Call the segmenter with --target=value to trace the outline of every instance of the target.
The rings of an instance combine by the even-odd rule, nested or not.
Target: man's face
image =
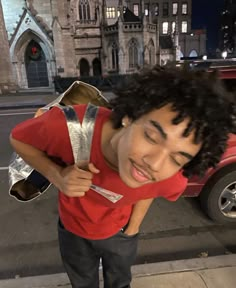
[[[123,120],[125,127],[120,132],[116,142],[116,147],[120,177],[127,185],[133,188],[139,187],[145,184],[163,180],[170,177],[176,173],[198,153],[201,147],[201,144],[194,144],[194,131],[187,137],[182,136],[184,131],[188,125],[189,119],[187,118],[182,122],[177,125],[173,125],[172,121],[178,113],[171,111],[171,105],[167,105],[146,114],[134,122],[130,122],[126,116]]]

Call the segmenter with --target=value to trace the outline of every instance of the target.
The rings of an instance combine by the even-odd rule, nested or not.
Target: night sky
[[[199,29],[206,28],[207,30],[207,49],[210,53],[210,51],[214,51],[217,47],[220,21],[220,14],[224,5],[224,0],[192,0],[192,28],[195,29]]]

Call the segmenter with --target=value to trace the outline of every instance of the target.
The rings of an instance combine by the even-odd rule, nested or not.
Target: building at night
[[[222,52],[225,51],[231,56],[235,56],[236,52],[236,0],[225,0],[223,10],[221,14],[221,19],[220,40],[220,49]]]
[[[133,73],[144,66],[157,64],[164,65],[168,62],[178,60],[182,57],[197,57],[206,53],[206,34],[204,30],[191,31],[191,13],[192,9],[191,0],[138,0],[24,0],[1,0],[3,15],[2,24],[7,32],[8,42],[1,43],[8,51],[8,56],[4,56],[4,60],[9,59],[11,68],[9,70],[17,86],[24,89],[35,87],[53,87],[53,80],[55,76],[68,77],[101,76]],[[4,75],[0,73],[0,79]]]

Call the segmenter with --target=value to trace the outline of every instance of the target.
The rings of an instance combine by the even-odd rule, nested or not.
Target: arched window
[[[89,70],[90,70],[88,61],[84,58],[82,58],[79,63],[80,71],[80,76],[89,76]]]
[[[90,10],[89,1],[87,0],[80,0],[79,3],[79,19],[82,20],[90,20]]]
[[[198,55],[196,51],[197,50],[192,50],[189,55],[189,57],[197,57]]]
[[[118,58],[118,48],[116,43],[114,43],[116,42],[112,43],[111,56],[112,57],[111,60],[112,60],[111,62],[112,66],[111,64],[113,70],[118,70],[119,61]]]
[[[132,39],[129,44],[129,68],[136,68],[138,65],[138,54],[137,41],[136,41],[133,39]]]
[[[149,45],[149,63],[150,65],[154,65],[155,63],[155,49],[154,45],[153,40],[150,40]]]
[[[97,58],[95,58],[92,63],[93,67],[93,76],[100,76],[101,74],[101,61]]]
[[[44,52],[38,42],[31,40],[28,45],[25,52],[25,62],[27,79],[29,88],[36,87],[48,87],[49,85],[48,73],[47,66],[46,58]]]

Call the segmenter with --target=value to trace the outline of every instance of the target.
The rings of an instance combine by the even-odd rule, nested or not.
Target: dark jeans
[[[58,229],[60,250],[63,263],[73,288],[99,288],[99,269],[100,257],[102,260],[103,274],[104,284],[104,288],[129,288],[131,280],[131,265],[133,265],[136,258],[137,250],[138,234],[131,236],[126,235],[121,231],[109,238],[101,240],[88,240],[80,237],[66,230],[61,222],[59,220]]]

